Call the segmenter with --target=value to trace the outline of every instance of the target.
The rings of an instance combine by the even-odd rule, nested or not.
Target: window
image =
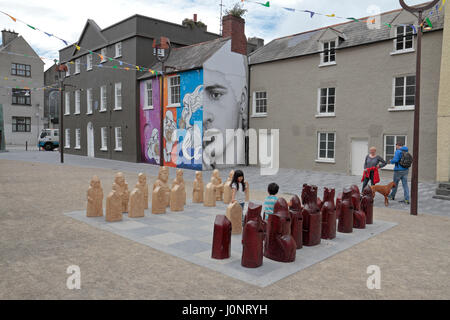
[[[65,139],[64,144],[65,148],[70,148],[70,129],[65,129],[65,136],[64,141]]]
[[[92,114],[93,112],[93,100],[92,89],[88,89],[86,90],[87,104],[87,114]]]
[[[322,59],[321,60],[321,64],[334,64],[335,62],[335,58],[336,54],[335,53],[336,41],[330,41],[328,42],[323,42],[323,46],[321,55]]]
[[[146,91],[145,96],[145,104],[143,108],[144,109],[153,109],[153,105],[152,88],[152,80],[149,80],[145,82]]]
[[[107,53],[107,48],[105,47],[106,48],[102,48],[101,51],[101,55],[102,57],[100,62],[102,63],[107,61],[106,57]]]
[[[106,86],[102,86],[100,89],[101,100],[100,101],[100,112],[105,111],[106,111],[107,105],[107,93]]]
[[[397,26],[396,31],[396,37],[394,41],[395,50],[398,51],[413,50],[413,30],[411,26]]]
[[[107,127],[101,127],[101,146],[100,150],[106,151],[107,149]]]
[[[335,113],[335,88],[321,88],[319,91],[319,102],[318,111],[319,115],[334,115]]]
[[[70,92],[66,92],[65,95],[65,113],[63,114],[68,115],[70,114]]]
[[[169,78],[169,93],[170,91],[169,98],[169,105],[179,105],[180,103],[180,76],[174,76]]]
[[[399,77],[395,78],[394,83],[394,109],[400,107],[405,107],[414,108],[415,102],[415,87],[416,85],[415,80],[415,76],[405,76],[403,77]]]
[[[318,136],[318,160],[326,161],[330,162],[334,162],[335,158],[335,133],[319,133]]]
[[[80,112],[81,92],[80,90],[76,90],[75,93],[75,110],[74,114],[80,114]]]
[[[13,87],[12,92],[12,104],[19,105],[31,105],[31,90],[23,89],[14,89]]]
[[[67,69],[66,73],[66,77],[69,77],[70,75],[70,65],[68,64],[66,64]]]
[[[258,92],[254,92],[253,95],[253,115],[266,115],[267,113],[267,92],[265,91],[262,91]]]
[[[80,72],[80,66],[81,64],[80,59],[76,59],[75,62],[75,74],[81,73]]]
[[[26,77],[31,77],[31,66],[29,65],[14,63],[12,63],[11,68],[11,75]]]
[[[405,146],[407,141],[407,137],[404,135],[385,135],[384,138],[384,157],[385,161],[389,164],[384,168],[389,169],[393,169],[394,165],[390,164],[390,162],[393,158],[396,150],[396,145],[398,142],[402,142]]]
[[[122,43],[120,42],[115,44],[115,58],[121,57],[122,55]]]
[[[121,87],[121,83],[116,83],[115,86],[115,110],[121,110],[122,108],[122,102]]]
[[[31,117],[12,117],[12,132],[31,132]]]
[[[122,140],[121,127],[115,127],[115,151],[122,151]]]
[[[88,72],[90,70],[92,70],[92,58],[93,60],[92,54],[88,54],[90,55],[87,55],[87,68]]]
[[[80,135],[81,131],[78,127],[78,129],[75,129],[75,149],[80,149]]]

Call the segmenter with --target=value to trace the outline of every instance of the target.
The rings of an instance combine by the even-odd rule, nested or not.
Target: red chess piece
[[[351,233],[353,230],[353,210],[354,212],[352,201],[352,189],[346,187],[343,191],[342,200],[340,206],[340,215],[338,221],[338,232],[345,233]]]
[[[317,205],[319,208],[320,211],[323,205],[323,202],[326,200],[322,201],[318,196],[317,199]]]
[[[321,209],[322,221],[322,236],[321,234],[322,239],[334,239],[336,236],[336,210],[334,202],[335,192],[334,188],[328,189],[330,188],[324,188],[324,201]]]
[[[360,194],[358,189],[357,193],[352,187],[353,190],[351,198],[353,207],[354,208],[353,215],[353,228],[362,229],[364,229],[366,224],[366,219],[365,214],[364,212],[360,210]]]
[[[317,186],[304,185],[302,192],[302,201],[304,206],[302,210],[303,220],[303,245],[307,246],[311,246],[318,245],[321,240],[321,216],[319,208],[317,205]]]
[[[352,194],[353,195],[357,195],[360,199],[361,194],[360,193],[359,187],[357,185],[353,185],[351,186]]]
[[[214,224],[214,229],[212,249],[212,258],[217,259],[226,259],[230,257],[231,245],[231,221],[224,215],[217,215]]]
[[[303,246],[303,221],[302,208],[299,197],[295,194],[291,199],[289,208],[289,212],[291,216],[291,234],[294,239],[296,243],[296,248],[300,250]]]
[[[274,209],[274,213],[269,216],[267,225],[267,229],[264,247],[264,256],[270,259],[281,262],[291,262],[295,261],[296,251],[296,244],[294,238],[290,235],[291,229],[291,220],[286,200],[280,197],[275,204]]]
[[[340,214],[341,210],[342,194],[343,193],[339,193],[336,199],[336,219],[339,219]]]
[[[243,229],[242,242],[243,248],[241,261],[241,265],[248,268],[257,268],[263,264],[263,252],[264,230],[264,223],[261,217],[262,206],[250,202],[248,205],[248,209],[247,213],[245,217],[245,224]]]
[[[361,209],[366,215],[366,224],[373,224],[373,202],[374,202],[372,190],[371,190],[370,186],[366,186],[362,193],[361,204]]]

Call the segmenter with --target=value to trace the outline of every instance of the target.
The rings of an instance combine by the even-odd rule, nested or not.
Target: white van
[[[38,143],[38,147],[41,148],[41,147],[45,149],[47,151],[51,151],[54,149],[59,147],[59,129],[43,129],[41,132]]]

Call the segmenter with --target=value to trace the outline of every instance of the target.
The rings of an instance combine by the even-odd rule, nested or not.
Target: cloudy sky
[[[180,24],[184,18],[192,18],[193,14],[197,13],[198,19],[206,24],[210,32],[219,33],[220,9],[221,0],[79,0],[75,1],[55,0],[0,0],[0,10],[5,12],[37,28],[56,35],[70,43],[77,41],[87,19],[93,19],[101,28],[105,28],[134,14],[139,14]],[[383,12],[401,8],[398,0],[272,0],[270,9],[255,3],[245,2],[243,7],[248,10],[244,17],[246,21],[246,37],[261,37],[267,43],[276,38],[346,21],[346,20],[315,15],[311,20],[308,13],[302,13],[286,11],[283,7],[309,10],[326,14],[334,13],[338,16],[361,18],[372,14],[367,10],[372,6],[376,6]],[[58,58],[58,52],[64,45],[59,39],[51,38],[20,23],[15,23],[5,15],[0,14],[0,29],[12,29],[22,35],[40,55],[51,59]],[[238,0],[223,0],[224,10],[232,7]],[[407,0],[406,4],[411,5],[427,2],[424,0]],[[52,60],[44,60],[46,69],[52,65]]]

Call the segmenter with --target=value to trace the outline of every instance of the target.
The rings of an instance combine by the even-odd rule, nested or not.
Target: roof
[[[325,27],[301,33],[275,39],[263,47],[250,54],[249,59],[249,65],[256,64],[297,57],[317,53],[321,50],[319,39],[323,33],[330,29],[334,31],[345,35],[344,40],[339,42],[336,49],[342,49],[391,39],[391,29],[385,23],[391,24],[403,9],[399,9],[381,14],[381,28],[377,29],[369,30],[365,23],[352,21]],[[424,17],[429,17],[433,25],[433,30],[438,30],[443,28],[444,20],[444,14],[442,10],[437,16],[434,12],[430,17],[430,11],[434,9],[424,10]]]
[[[172,49],[169,57],[165,64],[166,66],[175,67],[176,69],[170,72],[174,72],[183,71],[201,68],[206,61],[224,45],[227,41],[231,39],[229,36],[224,38],[219,38],[212,40],[187,46]],[[158,70],[163,70],[160,61],[151,67],[151,69]],[[147,72],[139,78],[140,80],[151,77],[154,74]]]

